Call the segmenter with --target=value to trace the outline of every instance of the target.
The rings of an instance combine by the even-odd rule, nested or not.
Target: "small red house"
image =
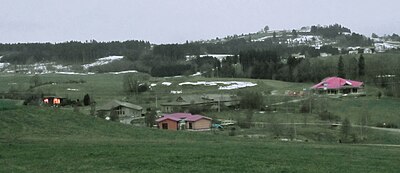
[[[345,79],[338,77],[329,77],[324,79],[319,83],[311,87],[311,89],[316,91],[317,93],[322,94],[365,94],[364,91],[364,83],[359,81],[356,81]]]
[[[163,117],[156,120],[158,127],[162,129],[171,130],[176,130],[193,129],[193,130],[210,129],[211,127],[211,118],[200,115],[193,115],[189,113],[174,113],[172,114],[167,114],[163,116]]]

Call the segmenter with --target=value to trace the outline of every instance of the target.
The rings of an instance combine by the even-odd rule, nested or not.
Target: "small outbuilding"
[[[211,118],[200,115],[193,115],[189,113],[175,113],[171,114],[167,114],[160,118],[156,120],[158,127],[162,129],[171,130],[175,130],[173,131],[179,130],[183,130],[187,129],[192,130],[203,130],[210,129],[211,127],[211,123],[212,119]]]

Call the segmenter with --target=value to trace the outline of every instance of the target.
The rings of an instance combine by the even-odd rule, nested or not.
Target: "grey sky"
[[[82,41],[94,39],[99,41],[126,40],[145,40],[154,43],[171,43],[213,38],[242,33],[256,32],[267,25],[272,29],[290,29],[319,24],[330,24],[339,23],[355,31],[369,36],[373,31],[379,35],[396,33],[400,33],[400,1],[396,0],[282,0],[139,0],[0,0],[0,43],[31,42],[60,42],[72,40],[78,40]]]

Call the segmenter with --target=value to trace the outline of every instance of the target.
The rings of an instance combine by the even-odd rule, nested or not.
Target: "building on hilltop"
[[[319,94],[340,95],[350,94],[355,95],[365,95],[364,88],[364,83],[359,81],[356,81],[345,79],[338,77],[329,77],[324,79],[319,83],[311,87],[312,90]]]

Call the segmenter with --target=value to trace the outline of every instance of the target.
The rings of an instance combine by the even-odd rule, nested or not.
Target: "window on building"
[[[54,98],[53,100],[53,104],[56,105],[60,104],[61,102],[59,98]]]
[[[168,129],[168,123],[162,123],[162,129]]]
[[[125,115],[125,112],[122,107],[118,107],[116,110],[117,114],[120,115]]]

